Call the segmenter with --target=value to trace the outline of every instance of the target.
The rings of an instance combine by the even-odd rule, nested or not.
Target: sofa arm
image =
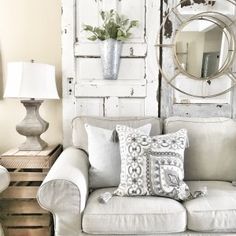
[[[2,166],[0,166],[0,192],[4,191],[8,186],[10,182],[10,177],[9,173],[6,168],[5,168]]]
[[[88,168],[89,164],[87,156],[84,151],[71,147],[64,150],[52,167],[47,176],[38,190],[37,199],[40,205],[45,209],[49,211],[53,214],[54,221],[55,235],[57,236],[68,235],[72,236],[77,235],[81,232],[81,213],[84,210],[88,194]]]

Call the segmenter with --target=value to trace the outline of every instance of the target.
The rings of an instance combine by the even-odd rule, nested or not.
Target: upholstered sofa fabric
[[[0,192],[1,192],[7,188],[10,182],[10,176],[8,171],[2,166],[0,166]]]
[[[187,183],[192,191],[199,189],[206,186],[208,190],[207,196],[188,201],[183,204],[187,208],[188,229],[196,231],[207,232],[236,232],[236,187],[232,186],[231,182],[211,181],[188,181]]]
[[[9,173],[6,168],[5,168],[2,166],[0,166],[0,193],[5,190],[8,186],[10,182],[10,177]],[[1,224],[0,225],[0,236],[4,236],[4,234]]]
[[[150,196],[138,197],[121,197],[113,196],[107,204],[99,203],[98,198],[101,194],[108,191],[113,192],[114,188],[97,190],[89,194],[88,175],[89,165],[87,155],[83,151],[72,147],[64,150],[52,168],[38,191],[38,200],[42,207],[53,213],[55,236],[115,236],[120,233],[129,236],[163,236],[170,235],[187,236],[199,235],[197,236],[236,235],[235,221],[236,187],[232,186],[230,182],[214,181],[218,179],[235,180],[235,158],[236,154],[235,127],[235,121],[225,118],[182,118],[176,117],[167,119],[165,126],[167,132],[174,132],[182,128],[187,128],[190,140],[190,148],[185,153],[185,163],[188,159],[185,171],[189,179],[209,179],[213,181],[187,181],[191,192],[207,187],[209,195],[183,203],[167,198]],[[87,148],[87,135],[85,131],[84,124],[88,118],[76,118],[73,123],[74,140],[78,148]],[[106,119],[98,122],[102,122],[103,128],[113,129],[120,119],[116,119],[111,125]],[[152,122],[144,120],[141,125],[139,121],[134,120],[135,124],[141,126]],[[160,121],[154,118],[155,127],[159,127],[158,131],[161,131]],[[96,118],[91,118],[93,125],[98,127]],[[151,131],[153,137],[156,133]]]
[[[236,121],[228,118],[196,118],[176,117],[172,117],[165,120],[164,129],[164,133],[174,132],[182,128],[187,128],[190,146],[185,153],[185,180],[222,180],[229,181],[236,180]]]
[[[54,220],[55,234],[57,236],[78,236],[82,232],[81,223],[81,214],[85,207],[88,195],[88,159],[86,154],[82,151],[72,147],[71,147],[64,150],[57,160],[44,180],[37,194],[37,199],[41,207],[53,213]]]
[[[90,125],[106,129],[114,130],[117,124],[126,125],[135,128],[137,128],[150,123],[152,126],[150,133],[151,136],[157,135],[162,133],[162,124],[161,119],[153,117],[121,117],[117,118],[105,117],[77,117],[73,119],[72,124],[72,141],[74,146],[78,148],[82,149],[88,152],[88,137],[85,128],[84,124],[86,123]]]
[[[187,222],[185,208],[178,202],[174,200],[166,198],[149,196],[143,197],[119,197],[115,196],[106,204],[102,204],[98,202],[98,197],[103,193],[108,191],[113,192],[116,188],[107,188],[103,189],[97,190],[90,195],[83,215],[82,226],[84,232],[92,234],[105,234],[109,235],[114,234],[145,234],[182,232],[185,231]]]

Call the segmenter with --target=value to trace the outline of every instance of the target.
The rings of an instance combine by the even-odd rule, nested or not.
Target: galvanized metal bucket
[[[122,43],[123,42],[112,39],[106,39],[108,40],[100,41],[100,45],[101,57],[103,69],[103,78],[105,79],[112,80],[116,80],[118,76],[120,63],[120,58],[122,47]]]

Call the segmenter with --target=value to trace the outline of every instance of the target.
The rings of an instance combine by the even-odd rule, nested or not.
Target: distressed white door
[[[64,143],[67,147],[71,142],[70,138],[71,134],[70,122],[76,115],[109,116],[158,116],[158,110],[157,94],[158,84],[158,66],[156,62],[155,46],[156,34],[159,27],[160,1],[149,0],[71,0],[62,0],[62,8],[63,60],[63,113]],[[117,81],[104,80],[102,74],[102,69],[98,42],[92,42],[87,39],[88,34],[82,30],[82,24],[100,25],[101,22],[99,14],[100,10],[109,10],[114,9],[119,13],[126,15],[130,19],[134,19],[139,21],[139,27],[133,30],[132,38],[123,44],[119,74]]]
[[[180,116],[186,116],[205,117],[216,116],[235,117],[235,110],[236,106],[235,95],[235,88],[231,90],[231,91],[220,96],[209,98],[195,98],[181,93],[174,89],[162,78],[161,83],[160,110],[161,117],[167,117],[175,115]],[[232,82],[226,75],[225,78],[212,80],[211,82],[207,81],[199,81],[190,79],[183,76],[176,76],[175,81],[175,85],[183,90],[191,91],[194,94],[199,94],[202,96],[206,96],[214,94],[227,88],[231,87]],[[163,70],[168,72],[172,78],[176,73],[175,63],[172,56],[173,52],[169,47],[163,49],[162,54]],[[170,32],[163,32],[162,43],[167,45],[172,43],[170,35],[174,33],[176,28],[181,22],[181,18],[179,18],[174,13],[169,19],[168,26],[165,30]],[[189,7],[182,7],[179,11],[183,18],[187,15],[196,14],[206,9],[203,3],[197,3]],[[228,5],[219,1],[213,8],[218,11],[223,11],[222,14],[226,14],[235,15],[235,10],[230,3]],[[165,16],[175,4],[179,3],[181,1],[170,1],[162,1],[162,8],[163,16]],[[212,10],[210,5],[207,10]],[[225,6],[220,6],[219,4],[223,4]],[[236,69],[235,65],[232,66]],[[201,2],[207,2],[206,0]],[[234,74],[236,70],[233,70]]]

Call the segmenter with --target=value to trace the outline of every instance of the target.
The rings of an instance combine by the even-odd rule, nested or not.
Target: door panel
[[[163,76],[162,78],[161,89],[161,117],[176,116],[196,116],[200,117],[219,116],[232,117],[232,111],[234,106],[235,106],[232,98],[233,90],[232,90],[227,93],[209,98],[202,98],[199,96],[211,96],[219,93],[226,89],[230,89],[232,85],[232,80],[226,76],[211,80],[211,81],[191,79],[179,73],[173,56],[173,51],[171,47],[164,47],[162,53],[162,67],[164,71],[166,71],[167,76],[174,86],[190,94],[198,95],[199,97],[190,96],[182,93],[170,86]],[[163,44],[173,44],[174,38],[174,32],[176,32],[181,23],[174,13],[169,18],[168,23],[172,30],[168,36],[164,30],[162,37]],[[200,4],[196,4],[190,8],[186,8],[178,9],[184,14],[181,16],[191,15],[194,10],[199,11]],[[173,6],[173,2],[167,1],[163,1],[163,15],[169,12]],[[211,53],[205,58],[216,57],[216,64],[220,63],[219,62],[216,54]],[[207,64],[207,59],[204,73],[208,73],[211,68]],[[186,56],[187,60],[193,59]],[[184,63],[188,66],[188,60]],[[184,54],[188,53],[185,49]],[[178,4],[178,1],[174,2]]]

